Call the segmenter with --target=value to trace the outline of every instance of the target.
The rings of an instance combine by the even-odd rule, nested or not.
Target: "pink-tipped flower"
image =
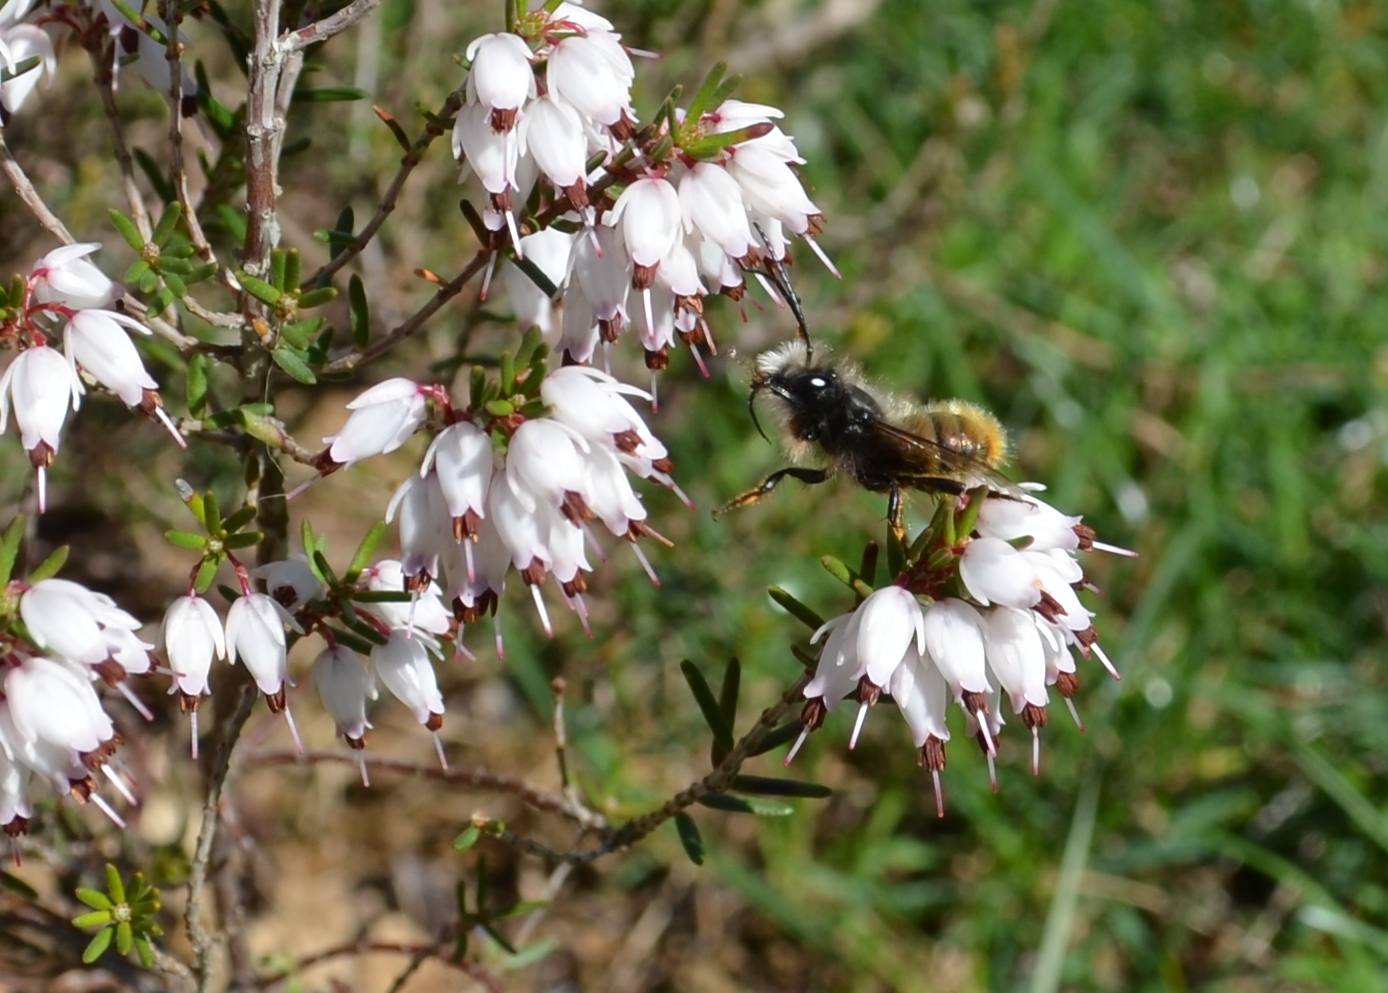
[[[985,646],[989,669],[1008,696],[1015,712],[1019,713],[1029,704],[1040,707],[1047,703],[1046,678],[1046,655],[1035,617],[1031,612],[1007,607],[997,607],[983,614]]]
[[[466,86],[468,97],[488,109],[490,126],[497,132],[508,131],[514,126],[523,104],[536,93],[536,84],[530,60],[531,52],[524,40],[517,35],[506,33],[493,33],[476,38],[467,46],[466,55],[471,64]]]
[[[525,422],[515,431],[508,446],[506,462],[506,481],[522,506],[533,511],[538,501],[554,509],[563,508],[569,516],[581,516],[584,510],[582,498],[586,481],[585,459],[589,444],[573,430],[550,418],[537,418]]]
[[[148,335],[153,332],[137,321],[115,311],[89,309],[79,311],[70,318],[64,332],[64,342],[69,361],[85,370],[90,376],[117,396],[129,407],[140,406],[145,400],[147,391],[157,390],[157,383],[148,375],[138,351],[124,328]]]
[[[411,580],[424,575],[431,579],[440,575],[439,553],[452,539],[451,518],[436,474],[422,476],[413,473],[407,477],[393,495],[387,506],[386,523],[394,523],[398,515],[402,568]]]
[[[959,569],[960,577],[970,595],[982,605],[1000,604],[1025,609],[1036,605],[1041,600],[1041,592],[1036,584],[1034,571],[1023,555],[1009,544],[998,538],[984,537],[971,540],[966,547],[960,561]]]
[[[818,225],[822,212],[807,196],[799,179],[783,158],[753,142],[737,147],[728,162],[727,169],[740,187],[747,206],[781,222],[794,234],[803,235]]]
[[[924,617],[919,603],[913,594],[899,586],[891,585],[874,591],[855,611],[858,618],[856,645],[857,654],[865,676],[874,686],[885,687],[896,666],[900,664],[913,640],[917,651],[924,652]]]
[[[102,248],[99,242],[66,245],[51,251],[34,263],[28,277],[33,286],[34,298],[41,303],[59,303],[76,309],[95,308],[106,308],[120,296],[120,288],[85,257]]]
[[[365,458],[393,451],[405,443],[424,422],[427,411],[425,393],[419,385],[409,379],[393,378],[369,388],[347,405],[350,415],[347,422],[337,434],[323,439],[329,446],[329,456],[335,463],[346,464]]]
[[[947,598],[934,603],[924,613],[923,632],[927,656],[940,671],[957,701],[965,694],[986,694],[991,692],[986,673],[985,653],[981,619],[977,610],[969,604],[956,598]]]
[[[190,594],[173,599],[166,612],[163,623],[163,639],[170,667],[174,673],[174,682],[170,689],[192,699],[209,693],[209,675],[213,658],[226,658],[226,645],[222,623],[213,607],[203,598]]]
[[[485,517],[486,494],[493,474],[494,456],[490,437],[469,421],[459,421],[446,428],[435,437],[425,454],[420,472],[422,476],[432,471],[436,476],[449,515],[454,521],[455,530],[464,535],[473,533],[477,521]]]

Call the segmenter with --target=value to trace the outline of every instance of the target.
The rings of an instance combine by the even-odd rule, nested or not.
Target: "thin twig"
[[[134,163],[125,136],[124,125],[115,102],[115,76],[111,61],[100,46],[90,51],[95,72],[97,87],[105,114],[111,127],[113,149],[120,171],[126,199],[133,220],[142,238],[147,241],[153,232],[142,194],[136,180]]]
[[[420,328],[446,303],[459,293],[470,279],[482,271],[491,253],[489,249],[480,250],[454,279],[440,286],[435,295],[409,318],[382,337],[363,348],[354,348],[325,365],[322,371],[326,374],[348,372],[388,351],[401,341],[411,336]]]
[[[181,60],[182,48],[178,38],[182,15],[182,5],[174,0],[163,0],[160,4],[162,16],[166,22],[167,45],[166,56],[170,73],[170,82],[168,95],[170,112],[169,137],[171,152],[172,183],[193,245],[205,263],[219,264],[215,252],[204,232],[189,190],[182,129],[183,77]]]
[[[397,205],[399,195],[410,175],[421,162],[428,147],[450,128],[462,104],[463,95],[460,90],[452,92],[436,116],[431,117],[423,133],[416,139],[403,157],[374,214],[361,231],[352,238],[336,256],[322,266],[305,281],[305,285],[314,285],[327,280],[365,249]]]
[[[281,52],[288,53],[300,51],[310,45],[324,41],[361,21],[379,6],[382,0],[353,0],[348,5],[335,13],[299,29],[287,32],[279,39],[277,47]]]
[[[513,795],[534,810],[560,815],[584,828],[601,831],[607,827],[607,820],[601,813],[563,795],[532,786],[515,776],[475,767],[452,766],[444,769],[390,756],[371,756],[368,761],[372,771],[386,770],[461,786]],[[271,765],[325,763],[357,764],[359,757],[356,752],[309,751],[301,755],[294,750],[251,750],[242,755],[240,762],[247,765]]]
[[[710,773],[686,787],[653,811],[630,820],[604,833],[603,841],[597,847],[581,850],[561,851],[506,829],[488,831],[488,835],[528,853],[553,862],[590,863],[606,855],[628,847],[647,836],[666,821],[711,793],[721,792],[731,784],[751,752],[777,725],[786,709],[803,698],[802,692],[810,677],[807,672],[786,690],[777,702],[763,711],[757,721]]]
[[[433,944],[374,941],[363,942],[349,942],[335,945],[304,957],[282,971],[259,978],[255,983],[256,988],[264,989],[294,977],[304,970],[333,959],[363,954],[393,954],[433,958],[468,975],[490,993],[502,993],[498,979],[477,962],[467,959],[453,959],[451,944],[446,942]]]
[[[276,211],[278,192],[277,178],[280,143],[284,126],[283,118],[277,114],[278,89],[285,56],[275,47],[281,8],[280,0],[256,0],[254,8],[255,42],[249,61],[249,83],[246,110],[245,132],[247,140],[246,171],[247,222],[241,265],[247,271],[260,276],[268,271],[271,251],[280,238]]]
[[[256,686],[248,682],[242,689],[242,695],[232,716],[223,726],[223,734],[211,767],[202,810],[202,817],[190,871],[184,921],[195,956],[194,969],[199,993],[206,993],[212,986],[211,958],[215,940],[207,928],[203,916],[203,895],[208,879],[210,861],[220,822],[220,802],[228,779],[233,749],[252,710],[258,694]]]
[[[9,149],[0,132],[0,166],[20,199],[29,209],[39,223],[63,244],[74,244],[75,239],[61,220],[50,210],[29,179],[27,175]]]

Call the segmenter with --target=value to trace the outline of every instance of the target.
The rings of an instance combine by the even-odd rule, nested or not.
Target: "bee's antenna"
[[[766,388],[766,381],[759,376],[754,379],[749,392],[747,406],[749,414],[758,432],[766,441],[771,442],[760,424],[755,407],[755,401],[757,394]]]
[[[813,347],[802,303],[790,280],[784,264],[770,253],[769,240],[760,224],[754,222],[753,226],[759,237],[765,250],[764,261],[764,272],[771,280],[790,308],[797,323],[799,336],[806,347],[806,363],[813,360]]]

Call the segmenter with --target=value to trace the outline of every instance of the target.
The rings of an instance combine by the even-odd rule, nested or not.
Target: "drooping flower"
[[[508,131],[515,126],[521,107],[537,91],[530,61],[531,52],[523,39],[516,35],[507,33],[495,33],[481,36],[473,40],[466,49],[466,56],[472,64],[467,79],[467,96],[488,110],[490,127],[497,132]]]
[[[39,346],[24,350],[13,360],[0,379],[0,432],[4,432],[12,407],[21,435],[21,441],[37,471],[39,512],[46,508],[46,469],[51,466],[60,444],[60,435],[70,406],[73,411],[78,410],[81,386],[69,362],[54,348]]]
[[[77,309],[109,307],[120,295],[120,289],[85,257],[103,247],[97,241],[62,246],[51,251],[33,264],[28,277],[33,287],[35,301],[46,303],[59,303]]]
[[[361,459],[393,451],[405,443],[423,423],[427,412],[426,395],[424,389],[413,381],[402,378],[391,378],[366,390],[347,405],[351,415],[339,433],[323,438],[324,443],[330,445],[328,455],[335,463],[348,464]]]

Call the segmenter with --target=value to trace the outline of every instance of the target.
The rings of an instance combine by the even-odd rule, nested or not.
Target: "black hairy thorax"
[[[811,368],[772,377],[771,387],[789,404],[789,429],[798,440],[818,445],[834,462],[836,468],[852,475],[859,484],[870,490],[883,491],[890,489],[904,468],[898,450],[884,443],[873,428],[884,420],[885,415],[877,400],[865,389],[844,381],[835,370],[824,368]]]

